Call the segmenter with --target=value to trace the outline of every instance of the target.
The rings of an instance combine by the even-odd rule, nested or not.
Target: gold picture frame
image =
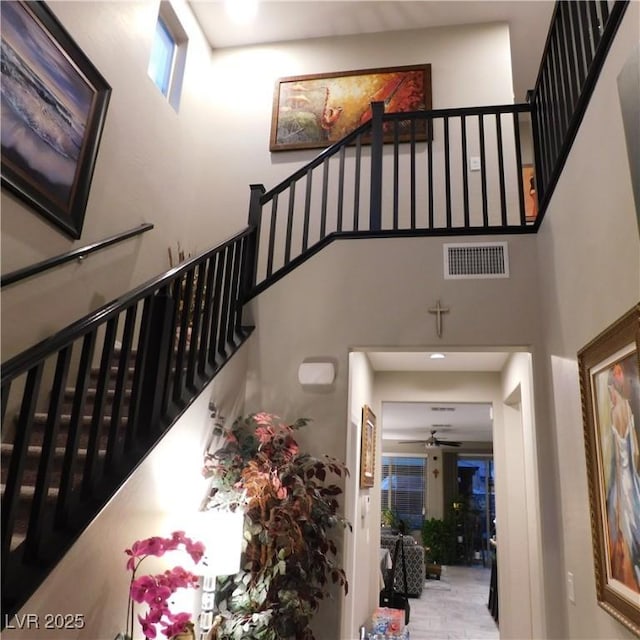
[[[364,404],[362,412],[361,449],[360,472],[360,488],[368,488],[373,487],[375,478],[375,455],[376,433],[376,416],[368,406]]]
[[[600,606],[634,633],[640,636],[640,348],[640,303],[583,348],[578,355],[593,541],[597,599]]]

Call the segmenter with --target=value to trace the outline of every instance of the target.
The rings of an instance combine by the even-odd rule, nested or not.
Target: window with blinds
[[[426,457],[382,456],[381,509],[390,509],[398,519],[405,522],[407,531],[421,529],[423,522],[425,510],[426,472]]]

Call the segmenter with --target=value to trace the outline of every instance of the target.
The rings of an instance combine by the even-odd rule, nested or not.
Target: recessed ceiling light
[[[252,21],[256,17],[258,8],[258,0],[225,0],[225,6],[227,14],[234,23],[239,24],[246,24]]]
[[[430,359],[443,359],[446,357],[445,354],[441,353],[433,353],[429,355]]]

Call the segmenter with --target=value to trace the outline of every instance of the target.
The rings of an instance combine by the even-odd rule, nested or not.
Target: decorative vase
[[[179,634],[172,637],[171,640],[196,640],[194,625],[191,621],[186,626],[185,630]]]

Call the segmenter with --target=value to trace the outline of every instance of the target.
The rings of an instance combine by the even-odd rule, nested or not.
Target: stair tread
[[[19,493],[20,497],[33,497],[35,494],[35,485],[21,485]],[[48,497],[56,497],[59,493],[59,487],[49,487],[48,492]],[[4,484],[0,484],[0,492],[3,496],[7,485],[3,483]]]
[[[27,449],[27,454],[36,455],[42,452],[42,445],[29,445]],[[13,444],[9,443],[2,443],[0,446],[0,453],[11,453],[13,450]],[[64,455],[66,448],[64,447],[55,447],[54,451],[54,455],[59,456]],[[87,454],[87,448],[80,448],[76,450],[79,457],[85,457]],[[103,455],[106,453],[106,449],[99,449],[98,451],[99,455]]]
[[[48,414],[45,412],[36,412],[34,415],[34,420],[39,421],[44,421],[48,418]],[[62,422],[71,420],[71,413],[64,413],[60,414],[59,418]],[[82,418],[82,423],[87,424],[91,422],[94,416],[88,415],[83,415]],[[111,423],[111,415],[103,415],[102,420],[106,423]],[[124,425],[128,420],[128,416],[121,416],[120,420]]]

